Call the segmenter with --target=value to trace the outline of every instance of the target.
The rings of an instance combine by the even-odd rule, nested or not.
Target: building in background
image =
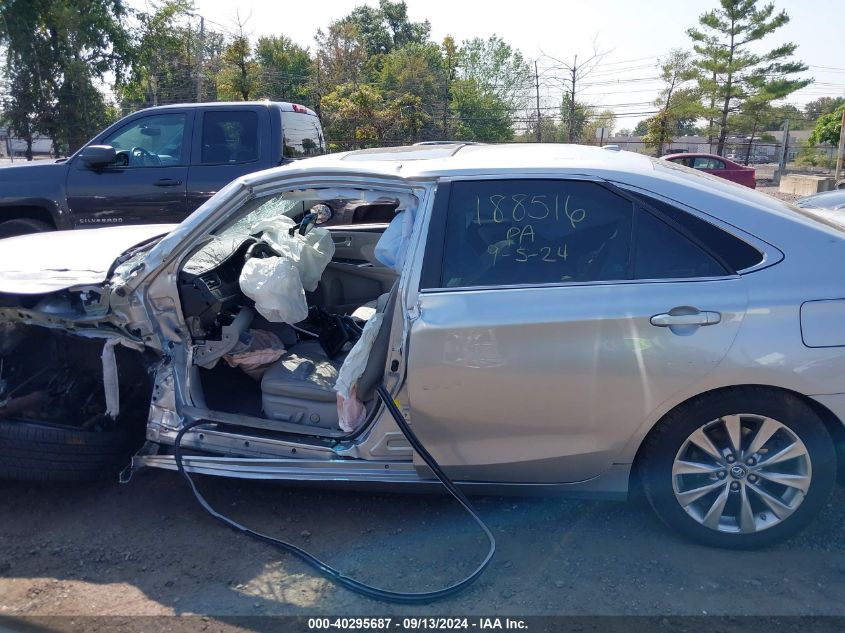
[[[779,160],[784,134],[783,130],[765,131],[752,142],[749,150],[749,137],[729,136],[725,145],[725,157],[743,163],[747,152],[750,163],[775,163]],[[664,148],[663,155],[675,153],[715,153],[716,142],[709,144],[707,136],[693,135],[677,137]],[[787,151],[787,162],[794,162],[808,149],[808,139],[813,130],[797,130],[789,132]],[[647,146],[641,136],[625,136],[615,135],[606,140],[607,144],[617,145],[624,150],[653,155],[655,150]],[[837,148],[827,143],[822,143],[813,148],[820,164],[835,162]]]
[[[7,128],[0,127],[0,156],[17,158],[26,156],[27,145],[25,140],[12,136],[10,130]],[[34,157],[48,157],[51,155],[53,143],[51,138],[41,135],[36,135],[33,140],[32,152]]]

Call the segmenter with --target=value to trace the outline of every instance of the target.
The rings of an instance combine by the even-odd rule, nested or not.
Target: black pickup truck
[[[177,223],[234,178],[300,158],[325,153],[325,144],[320,120],[312,110],[296,104],[273,102],[234,102],[161,106],[138,111],[120,120],[102,132],[69,158],[0,168],[0,238],[47,230],[84,228],[120,224]]]

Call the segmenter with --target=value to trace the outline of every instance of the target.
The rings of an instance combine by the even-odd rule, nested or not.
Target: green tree
[[[794,74],[808,69],[802,62],[789,60],[798,46],[793,43],[782,44],[764,53],[757,53],[760,41],[787,23],[790,19],[784,10],[775,15],[773,3],[758,7],[758,0],[719,0],[719,7],[700,16],[700,27],[687,30],[694,43],[693,48],[699,56],[696,61],[703,77],[712,79],[714,85],[703,85],[703,92],[715,95],[714,103],[720,107],[718,119],[719,134],[717,152],[722,155],[729,129],[728,116],[746,100],[762,92],[774,98],[782,98],[809,84],[811,80],[791,78]]]
[[[636,136],[645,136],[648,132],[648,119],[645,119],[638,122],[634,128],[633,133]]]
[[[9,59],[26,59],[33,64],[32,75],[41,78],[36,81],[21,81],[16,85],[22,90],[30,90],[36,83],[38,87],[34,121],[40,131],[52,136],[56,153],[66,151],[73,152],[101,127],[107,116],[106,104],[95,84],[105,80],[107,73],[120,79],[132,57],[129,35],[124,25],[127,12],[122,0],[5,0],[0,6],[3,30],[0,34]]]
[[[512,118],[507,104],[493,94],[485,93],[476,82],[464,79],[458,79],[451,84],[451,104],[450,137],[456,140],[487,142],[505,142],[513,139]]]
[[[331,137],[337,145],[335,149],[363,148],[369,146],[382,145],[396,130],[400,117],[397,104],[389,102],[381,90],[376,85],[347,83],[342,85],[323,97],[324,123],[331,132]]]
[[[256,44],[254,58],[258,65],[258,79],[254,92],[262,97],[299,102],[310,102],[310,90],[312,61],[308,50],[296,44],[289,38],[283,35],[259,38]]]
[[[841,132],[842,115],[845,110],[845,102],[834,111],[819,117],[813,130],[808,140],[809,144],[814,145],[825,142],[835,146],[838,144]]]
[[[822,116],[835,112],[841,105],[845,104],[845,97],[821,97],[807,103],[804,108],[804,112],[808,121],[815,121]]]
[[[778,129],[786,119],[790,119],[790,130],[800,130],[809,129],[813,126],[804,113],[792,104],[784,104],[777,106],[772,106],[772,117],[769,123],[769,129]]]
[[[742,105],[739,111],[730,120],[731,129],[736,133],[747,135],[747,144],[745,149],[743,163],[748,166],[754,141],[759,139],[760,135],[771,126],[774,114],[771,101],[763,97],[747,99]]]
[[[13,134],[26,142],[25,156],[32,161],[32,142],[45,113],[44,108],[51,103],[51,78],[47,72],[49,49],[48,44],[36,31],[43,5],[37,2],[21,3],[0,5],[0,14],[4,28],[0,35],[5,46],[4,75],[3,123],[8,126]]]
[[[40,98],[37,74],[31,73],[28,66],[19,59],[10,59],[6,69],[8,80],[6,87],[8,95],[3,101],[2,121],[15,136],[25,141],[26,145],[25,156],[28,160],[32,160],[33,156],[32,152],[33,140],[38,130],[37,110]]]
[[[194,100],[196,96],[196,84],[197,58],[201,44],[198,32],[192,28],[190,20],[194,6],[190,0],[167,0],[159,5],[151,5],[151,11],[135,11],[135,17],[137,24],[132,31],[134,52],[131,70],[126,78],[115,87],[125,109],[131,109]],[[204,39],[212,41],[208,33]]]
[[[430,33],[430,25],[428,21],[414,23],[408,19],[407,6],[404,1],[394,2],[387,0],[379,0],[378,8],[365,5],[357,7],[348,15],[337,22],[342,25],[351,25],[359,34],[364,43],[367,56],[372,57],[390,52],[408,44],[422,44],[428,41]]]
[[[500,101],[513,113],[526,109],[533,85],[532,69],[519,50],[514,49],[495,34],[487,39],[477,38],[463,42],[459,52],[457,76],[462,79],[474,81],[482,93],[493,96]]]
[[[258,62],[254,59],[251,44],[249,38],[243,29],[244,25],[238,15],[237,22],[237,33],[226,46],[222,55],[222,67],[217,76],[217,89],[220,97],[226,100],[239,100],[248,101],[258,87],[260,70]]]
[[[436,134],[434,130],[434,115],[442,106],[443,69],[440,54],[440,47],[433,43],[419,44],[413,43],[394,50],[383,56],[381,67],[376,77],[376,82],[386,99],[395,103],[400,116],[399,128],[401,136],[395,140],[406,142],[415,142],[422,138],[429,139]]]
[[[561,140],[565,140],[572,143],[585,138],[585,131],[589,122],[594,116],[594,111],[592,107],[576,100],[573,108],[570,92],[564,91],[560,110],[561,114],[561,123],[560,128],[562,132]]]
[[[611,110],[604,110],[597,113],[593,113],[589,120],[585,126],[580,139],[582,143],[592,144],[596,143],[600,140],[599,131],[601,128],[605,128],[604,139],[605,143],[613,133],[615,122],[615,116]]]
[[[671,143],[680,122],[696,118],[702,109],[700,103],[700,91],[685,86],[699,75],[692,62],[690,53],[679,49],[673,49],[668,56],[660,61],[659,66],[664,86],[654,104],[660,108],[659,113],[647,121],[647,133],[644,140],[648,146],[656,149],[658,156],[662,155],[665,145]]]
[[[339,86],[349,83],[357,85],[366,81],[365,72],[369,58],[365,41],[358,26],[350,22],[336,21],[330,24],[327,31],[318,30],[316,37],[317,47],[314,73],[316,84],[314,90],[316,95],[327,94]]]

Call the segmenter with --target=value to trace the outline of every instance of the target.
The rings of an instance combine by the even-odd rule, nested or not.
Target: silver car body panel
[[[289,459],[274,459],[204,456],[187,456],[182,459],[185,470],[192,473],[243,479],[277,480],[301,483],[331,484],[356,488],[408,492],[442,492],[442,485],[433,477],[424,476],[411,462],[400,463],[392,462],[335,460],[331,462]],[[624,499],[628,488],[629,468],[624,465],[616,465],[601,475],[590,480],[555,484],[516,484],[463,481],[453,482],[466,492],[476,494],[513,494],[524,496],[555,494],[570,497]],[[177,467],[173,456],[139,455],[133,458],[132,470],[123,477],[128,482],[132,472],[147,467],[176,471]]]
[[[468,479],[553,482],[581,480],[599,474],[616,461],[626,442],[655,408],[713,371],[726,356],[744,320],[747,298],[742,278],[707,281],[604,284],[463,290],[421,293],[420,312],[411,332],[409,384],[411,406],[420,439],[452,477]],[[651,325],[650,317],[684,305],[721,313],[722,322],[714,326],[669,328]]]
[[[117,257],[132,247],[145,241],[170,232],[177,225],[159,224],[150,225],[116,226],[74,231],[58,231],[25,235],[5,239],[0,250],[0,292],[14,294],[43,294],[78,286],[102,284],[107,281],[108,272]]]
[[[840,421],[845,419],[845,346],[808,347],[801,336],[801,304],[845,298],[845,283],[836,264],[845,255],[845,233],[761,193],[678,166],[630,153],[578,146],[508,146],[468,146],[429,154],[419,148],[406,159],[401,151],[338,154],[306,160],[241,178],[227,186],[151,249],[142,267],[126,279],[112,282],[116,289],[109,298],[112,323],[131,328],[146,346],[167,352],[157,374],[148,430],[149,439],[168,445],[184,422],[203,418],[204,406],[192,372],[192,349],[175,284],[180,264],[227,217],[252,197],[300,187],[350,187],[416,193],[421,205],[401,281],[388,362],[397,361],[398,370],[386,372],[386,380],[418,436],[457,480],[504,489],[516,483],[547,489],[624,493],[630,468],[645,435],[668,411],[696,395],[720,388],[747,384],[768,385],[802,394],[830,410]],[[760,263],[734,277],[682,281],[649,280],[615,283],[537,285],[433,291],[419,287],[436,183],[475,178],[573,178],[603,181],[628,190],[640,190],[703,217],[753,244],[765,255]],[[233,476],[271,476],[288,479],[345,480],[326,471],[325,462],[409,464],[410,453],[389,416],[377,411],[368,429],[352,439],[328,441],[291,437],[261,445],[261,459],[284,459],[286,463],[197,462],[190,466]],[[720,320],[687,334],[650,324],[650,317],[684,305],[720,313]],[[208,426],[206,438],[200,439],[201,428],[185,437],[191,447],[210,441],[242,456],[241,437]],[[160,456],[146,456],[145,465],[173,466]],[[416,476],[430,483],[430,475],[421,463],[414,463]],[[298,470],[290,453],[295,447],[302,460]],[[362,467],[360,479],[374,479],[373,471]]]

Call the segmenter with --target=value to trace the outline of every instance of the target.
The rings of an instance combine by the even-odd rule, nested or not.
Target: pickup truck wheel
[[[755,387],[747,387],[697,398],[667,414],[646,441],[640,475],[646,495],[661,519],[693,540],[707,545],[732,549],[754,549],[767,546],[790,537],[812,520],[822,508],[835,481],[837,466],[833,442],[822,421],[809,406],[794,395]]]
[[[53,230],[53,227],[45,222],[37,220],[25,218],[17,218],[0,223],[0,239],[33,233],[49,231]]]
[[[80,482],[100,480],[114,477],[128,464],[131,457],[143,442],[143,432],[137,428],[129,428],[106,432],[82,430],[75,428],[14,419],[0,420],[0,478],[29,481],[56,482]]]

